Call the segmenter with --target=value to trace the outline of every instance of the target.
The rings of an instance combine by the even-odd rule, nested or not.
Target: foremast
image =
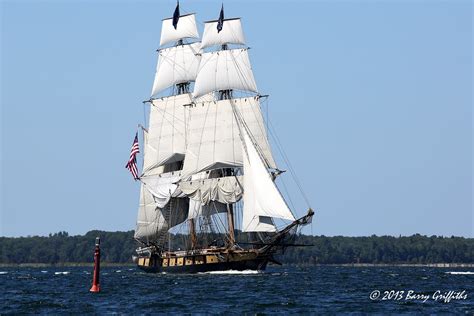
[[[194,14],[179,15],[179,9],[176,18],[163,19],[155,78],[153,83],[150,100],[146,101],[150,106],[148,129],[143,128],[144,150],[143,170],[140,177],[141,185],[140,200],[135,237],[142,245],[155,247],[161,251],[165,249],[170,240],[168,234],[169,229],[184,222],[187,218],[189,206],[189,200],[178,188],[176,183],[180,178],[186,147],[186,114],[184,105],[191,103],[192,96],[190,88],[196,77],[200,59],[200,42],[191,40],[199,38]]]

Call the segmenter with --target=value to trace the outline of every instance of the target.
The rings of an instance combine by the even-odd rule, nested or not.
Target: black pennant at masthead
[[[222,6],[219,17],[217,24],[217,29],[218,33],[223,29],[224,19],[224,14],[223,3]]]
[[[179,19],[180,15],[179,6],[179,1],[177,1],[177,5],[174,12],[173,17],[172,23],[175,30],[176,28],[177,30],[177,26]]]

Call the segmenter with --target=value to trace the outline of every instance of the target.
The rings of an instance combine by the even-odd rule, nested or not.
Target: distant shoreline
[[[412,267],[467,267],[471,269],[474,265],[474,238],[424,236],[418,235],[403,237],[374,236],[360,237],[332,237],[299,235],[295,236],[294,243],[298,245],[305,245],[309,247],[288,247],[284,253],[278,254],[277,259],[286,266],[308,266],[329,265],[352,267],[383,267],[387,266]],[[134,266],[132,260],[137,244],[133,237],[133,231],[123,232],[114,232],[92,231],[83,236],[69,236],[67,232],[62,232],[46,237],[12,238],[0,237],[0,266],[48,267],[52,265],[57,266],[92,266],[95,239],[98,235],[101,239],[101,257],[104,266]],[[172,241],[173,249],[189,249],[184,237],[176,235]],[[240,234],[240,238],[245,242],[248,235]]]
[[[474,268],[474,263],[442,263],[420,264],[401,263],[397,264],[379,263],[381,264],[367,263],[353,263],[349,264],[306,264],[300,265],[288,264],[284,264],[283,267],[314,267],[318,266],[361,267],[424,267],[447,268]],[[10,268],[14,267],[23,268],[30,268],[53,267],[93,267],[93,263],[59,263],[55,264],[43,263],[22,263],[20,264],[0,264],[0,268]],[[132,263],[104,263],[104,262],[100,264],[103,267],[122,267],[126,266],[131,267],[137,266]]]

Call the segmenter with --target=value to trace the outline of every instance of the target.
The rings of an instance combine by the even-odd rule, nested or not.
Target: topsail
[[[234,89],[252,92],[258,92],[256,84],[251,67],[248,54],[248,49],[237,49],[225,50],[214,52],[203,53],[198,72],[194,91],[193,95],[195,98],[214,91]]]
[[[220,32],[218,32],[217,25],[219,21],[211,21],[205,22],[204,26],[204,30],[202,40],[202,49],[212,46],[216,45],[235,44],[245,45],[245,40],[243,32],[240,18],[235,18],[233,19],[224,19],[223,23],[225,24]]]
[[[176,29],[174,28],[173,23],[173,18],[167,18],[162,21],[162,29],[160,42],[160,46],[175,42],[187,38],[199,38],[198,30],[196,25],[195,14],[187,14],[179,17]]]

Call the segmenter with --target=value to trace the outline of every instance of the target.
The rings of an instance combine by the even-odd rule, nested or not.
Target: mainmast
[[[228,247],[231,248],[234,246],[235,242],[235,238],[234,221],[233,205],[231,204],[226,204],[227,208],[228,229],[229,237]]]
[[[277,169],[269,144],[260,107],[258,91],[253,74],[243,33],[240,18],[224,19],[222,17],[218,20],[205,22],[201,46],[201,60],[195,82],[193,94],[193,105],[189,107],[188,137],[186,141],[186,151],[179,186],[183,193],[204,207],[213,203],[225,206],[228,238],[227,247],[232,248],[235,244],[234,205],[244,196],[244,210],[242,230],[246,232],[267,232],[276,231],[272,217],[295,220],[274,184],[267,169]],[[266,209],[260,210],[261,200],[265,198],[265,192],[257,189],[261,181],[267,189],[272,190],[271,195],[275,198],[276,204],[263,204]],[[216,98],[208,101],[198,99],[211,94]],[[250,96],[236,97],[236,91],[252,94]],[[263,169],[251,170],[251,165],[260,165]],[[267,210],[267,205],[278,208],[274,210]],[[214,212],[223,212],[221,208]],[[267,183],[267,177],[271,184]]]
[[[189,226],[190,236],[191,246],[191,250],[193,250],[196,248],[197,244],[197,239],[195,226],[195,222],[194,218],[190,218],[189,220],[188,218]]]
[[[219,93],[218,98],[219,100],[232,99],[232,89],[227,89],[223,90],[219,90],[218,93]],[[228,49],[228,44],[224,44],[221,46],[221,50],[223,50],[223,51]]]

